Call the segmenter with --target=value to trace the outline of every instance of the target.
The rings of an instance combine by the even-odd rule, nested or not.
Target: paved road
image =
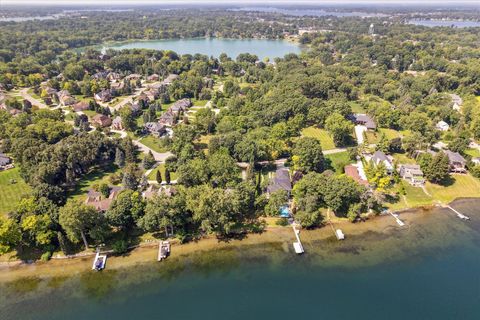
[[[138,140],[132,140],[133,144],[137,146],[143,153],[147,153],[151,151],[156,161],[161,162],[165,162],[165,160],[169,157],[173,155],[171,152],[167,152],[161,153],[155,151],[143,144]],[[120,134],[120,136],[122,139],[126,137],[127,137],[127,133],[123,130],[110,130],[111,132]]]
[[[29,88],[25,88],[21,90],[20,89],[20,94],[22,97],[24,99],[30,102],[31,104],[36,106],[40,108],[49,108],[46,104],[31,96],[28,92]]]

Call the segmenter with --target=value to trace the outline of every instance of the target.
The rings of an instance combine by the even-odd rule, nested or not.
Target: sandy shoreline
[[[177,259],[201,252],[215,251],[223,249],[272,244],[280,244],[288,252],[295,256],[291,247],[295,239],[292,229],[289,225],[288,227],[270,227],[260,234],[249,234],[243,239],[223,242],[212,236],[197,241],[181,244],[174,240],[172,246],[172,253],[170,259]],[[0,282],[6,282],[22,278],[34,277],[43,278],[77,275],[91,270],[93,255],[66,259],[53,259],[47,262],[36,262],[28,264],[20,261],[3,262],[0,266]],[[361,237],[372,232],[386,236],[393,230],[401,230],[391,215],[381,215],[370,219],[366,221],[353,224],[345,220],[335,222],[335,228],[341,228],[346,235],[346,239],[343,243],[348,244],[348,239]],[[158,250],[158,242],[144,244],[122,256],[109,255],[107,263],[107,270],[115,270],[147,264],[158,263],[156,259]],[[327,226],[313,230],[302,230],[300,236],[302,243],[306,244],[306,251],[308,255],[309,245],[321,241],[332,241],[335,237],[331,226]],[[407,228],[428,215],[432,208],[415,208],[401,211],[400,217],[406,224]]]

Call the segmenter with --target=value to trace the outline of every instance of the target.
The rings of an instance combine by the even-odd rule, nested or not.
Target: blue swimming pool
[[[286,218],[290,217],[290,214],[289,209],[287,205],[280,207],[280,217]]]

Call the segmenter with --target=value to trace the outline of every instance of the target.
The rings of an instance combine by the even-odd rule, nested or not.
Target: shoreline
[[[250,246],[269,245],[267,244],[281,245],[288,254],[295,255],[291,246],[295,240],[295,236],[290,226],[286,227],[267,227],[264,232],[256,234],[247,234],[242,240],[219,241],[214,235],[184,244],[179,244],[175,238],[172,242],[172,251],[170,259],[183,259],[194,253],[211,252],[226,249],[246,248]],[[0,283],[8,282],[24,278],[52,278],[60,276],[72,276],[91,271],[92,259],[95,253],[80,256],[60,258],[54,258],[47,262],[38,261],[31,263],[17,260],[0,263]],[[352,223],[345,220],[338,220],[334,222],[335,228],[341,228],[346,236],[347,245],[349,238],[354,238],[366,236],[372,233],[376,233],[387,239],[391,236],[392,231],[397,231],[407,230],[417,222],[421,223],[422,218],[427,217],[430,212],[437,208],[442,209],[441,205],[432,205],[395,211],[395,213],[401,214],[400,219],[406,223],[407,229],[398,226],[395,220],[389,215],[381,215],[370,218],[363,222]],[[141,265],[159,264],[163,262],[157,262],[158,242],[142,244],[124,255],[109,255],[105,272],[133,267]],[[302,229],[300,235],[301,240],[307,245],[316,244],[320,241],[327,241],[340,244],[336,239],[332,229],[326,225],[323,227],[311,230]],[[460,198],[448,204],[451,205],[458,201],[472,201],[479,200],[479,198]],[[310,251],[307,247],[306,254]]]

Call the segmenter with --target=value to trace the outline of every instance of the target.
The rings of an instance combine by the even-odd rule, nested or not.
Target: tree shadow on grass
[[[455,183],[456,179],[450,175],[448,175],[446,179],[443,180],[439,183],[437,183],[441,186],[446,187],[453,185]]]

